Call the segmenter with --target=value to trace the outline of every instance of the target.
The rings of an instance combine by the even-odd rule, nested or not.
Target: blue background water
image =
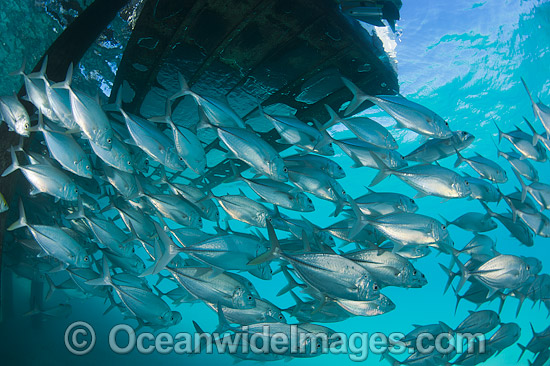
[[[496,129],[490,121],[493,117],[504,131],[512,130],[516,123],[526,130],[522,117],[534,120],[529,100],[519,78],[524,78],[535,96],[550,105],[550,3],[543,1],[468,1],[405,0],[398,25],[397,56],[401,94],[432,109],[449,121],[452,129],[465,130],[476,135],[476,140],[463,154],[468,157],[476,151],[491,159],[497,159],[493,140],[497,141]],[[232,358],[224,355],[202,355],[190,357],[174,355],[140,355],[136,352],[123,356],[116,355],[107,348],[107,335],[112,326],[122,321],[116,311],[102,315],[106,306],[99,300],[73,301],[73,314],[67,319],[45,321],[40,328],[31,327],[29,319],[20,316],[29,309],[26,299],[17,299],[15,306],[17,317],[0,324],[0,354],[28,364],[56,365],[65,362],[94,365],[103,364],[163,365],[181,363],[193,365],[229,363]],[[382,316],[370,318],[353,318],[344,322],[327,325],[338,331],[382,332],[387,334],[393,331],[406,333],[412,329],[411,324],[430,324],[441,320],[454,327],[474,309],[473,305],[463,300],[454,316],[455,297],[452,291],[442,294],[446,279],[438,263],[449,264],[448,256],[433,254],[414,263],[427,276],[429,284],[421,289],[386,288],[382,291],[396,303],[396,310]],[[508,299],[500,316],[503,322],[516,322],[523,328],[520,343],[525,344],[531,337],[530,322],[538,332],[549,325],[546,308],[532,307],[528,299],[516,320],[517,299]],[[550,262],[549,239],[536,238],[533,248],[522,247],[500,224],[498,229],[488,234],[497,240],[497,249],[503,253],[538,257],[544,264],[542,272],[548,272]],[[65,348],[62,337],[66,327],[75,320],[83,320],[93,325],[97,334],[97,344],[91,353],[83,357],[72,356]],[[441,203],[439,198],[428,197],[417,200],[422,214],[434,215],[441,213],[451,220],[468,211],[481,211],[481,206],[475,201],[457,200]],[[173,334],[180,331],[193,331],[191,320],[195,320],[206,330],[214,330],[216,315],[200,303],[191,307],[183,305],[177,309],[185,316],[181,324],[169,330]],[[374,176],[371,169],[347,169],[352,161],[341,154],[338,161],[349,171],[343,186],[354,197],[365,193],[363,186]],[[289,296],[275,297],[284,280],[280,274],[271,282],[255,281],[261,294],[283,308],[293,303]],[[307,365],[351,363],[346,355],[325,355],[320,358],[292,360],[293,364]],[[520,349],[513,345],[497,357],[489,360],[486,365],[515,365]],[[406,154],[422,142],[414,134],[393,130],[400,138],[400,152]],[[414,195],[414,191],[391,176],[376,189]],[[472,235],[452,226],[450,231],[458,249],[467,243]],[[550,183],[550,174],[547,163],[535,163],[543,182]],[[503,192],[510,193],[518,184],[508,168],[510,182],[500,187]],[[367,113],[387,125],[393,122],[382,113],[374,109]],[[316,213],[306,217],[321,225],[329,222],[323,215]],[[332,209],[332,204],[315,201],[319,212]],[[25,292],[26,280],[16,280],[15,287]],[[377,364],[380,356],[370,355],[366,364]],[[449,168],[454,162],[454,158],[448,158],[441,163]],[[498,301],[482,307],[497,310]],[[541,133],[543,128],[538,121],[534,127]],[[503,212],[506,207],[502,202],[496,211]],[[42,52],[26,55],[36,59]],[[505,152],[509,149],[504,141],[501,146]],[[472,173],[468,168],[461,166],[460,170]],[[507,166],[503,159],[498,159],[501,166]],[[527,364],[528,354],[520,362]]]

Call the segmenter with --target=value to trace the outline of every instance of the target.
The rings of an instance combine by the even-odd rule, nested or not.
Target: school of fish
[[[236,330],[246,325],[250,331],[271,323],[275,331],[288,332],[287,321],[299,324],[300,331],[335,332],[322,324],[335,323],[356,316],[377,316],[392,311],[396,305],[382,292],[390,286],[412,289],[402,296],[406,298],[430,280],[413,265],[416,260],[438,261],[449,279],[445,290],[453,288],[459,305],[461,299],[478,306],[500,298],[500,311],[476,310],[454,329],[445,323],[418,326],[401,341],[412,346],[420,331],[439,333],[468,332],[489,334],[485,353],[412,354],[400,361],[388,353],[382,356],[393,365],[476,365],[517,343],[522,330],[515,323],[503,323],[498,315],[508,297],[519,299],[518,314],[524,302],[543,303],[550,312],[550,275],[543,273],[540,259],[500,253],[494,240],[486,234],[502,224],[519,245],[533,246],[535,236],[550,237],[550,220],[543,212],[550,208],[550,185],[541,181],[532,161],[545,162],[550,145],[550,107],[534,101],[525,84],[537,124],[524,120],[529,130],[502,131],[496,124],[499,142],[505,139],[514,147],[508,152],[497,150],[502,161],[462,151],[476,138],[466,131],[454,131],[440,115],[400,95],[369,96],[347,79],[341,79],[354,98],[338,113],[326,105],[330,119],[322,124],[303,121],[294,116],[269,115],[260,104],[256,116],[272,126],[281,137],[277,142],[266,141],[224,101],[192,92],[181,74],[176,75],[181,90],[165,100],[165,115],[147,119],[124,110],[120,91],[115,104],[106,105],[71,86],[72,66],[64,82],[52,83],[46,76],[47,58],[39,72],[28,74],[21,68],[27,98],[37,110],[31,116],[15,95],[0,97],[1,120],[22,137],[20,145],[10,147],[12,162],[1,177],[20,171],[32,189],[28,195],[12,199],[10,212],[18,210],[19,218],[9,226],[15,248],[4,259],[17,275],[49,283],[48,299],[55,290],[75,298],[99,297],[143,326],[161,330],[193,318],[184,304],[202,302],[218,314],[220,330]],[[397,126],[425,136],[425,142],[404,156],[391,132],[374,120],[358,114],[368,102],[374,104],[396,120]],[[210,130],[233,169],[218,187],[197,186],[211,167],[207,158],[210,145],[199,138],[198,130]],[[451,220],[416,213],[424,196],[472,200],[473,210]],[[351,197],[343,187],[348,183],[345,170],[331,158],[341,149],[357,167],[375,175],[363,196]],[[281,310],[274,299],[263,298],[250,279],[268,281],[279,272],[287,281],[278,294],[290,293],[296,305]],[[550,327],[535,332],[530,343],[518,346],[533,357],[532,365],[543,365],[550,356]],[[176,124],[171,117],[172,107],[184,97],[193,100],[199,112],[199,122],[191,128]],[[333,224],[322,228],[299,214],[315,211],[318,199],[334,203]],[[414,198],[395,192],[374,191],[391,175],[418,191]],[[28,313],[62,317],[70,315],[70,304],[33,309]],[[509,164],[521,189],[507,195],[497,185],[510,180],[500,163]],[[451,224],[474,235],[470,242],[456,246],[447,229]],[[237,358],[267,361],[293,357],[288,354],[234,354]],[[331,127],[341,124],[356,137],[335,140]],[[504,200],[510,209],[498,213],[489,206]],[[453,169],[439,164],[439,160],[456,155]],[[246,225],[249,231],[231,229],[234,219]],[[46,196],[54,203],[46,210],[39,198]],[[8,203],[0,194],[0,212],[8,210]],[[471,167],[471,176],[454,168]],[[451,266],[440,263],[446,258],[451,258]],[[24,139],[34,139],[24,149]]]

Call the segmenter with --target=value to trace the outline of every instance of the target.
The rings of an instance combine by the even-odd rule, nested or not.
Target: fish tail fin
[[[49,299],[50,299],[54,292],[57,288],[55,284],[51,278],[48,274],[44,274],[46,275],[44,276],[48,284],[48,286],[49,288],[45,298],[46,303]]]
[[[532,104],[532,106],[533,112],[535,116],[539,116],[539,120],[540,118],[540,116],[538,112],[538,108],[527,85],[522,76],[521,79],[521,80],[524,87],[525,88],[530,100]]]
[[[499,127],[497,123],[493,117],[492,119],[493,123],[497,129],[498,133],[498,142],[501,143],[502,138],[503,134],[502,130]]]
[[[461,297],[458,292],[454,286],[451,286],[454,292],[457,299],[456,301],[454,313],[456,315],[457,310],[461,299],[462,299],[462,295]]]
[[[104,254],[103,258],[102,273],[102,277],[100,278],[87,281],[86,284],[96,286],[114,286],[110,273],[110,270],[106,256]]]
[[[459,151],[455,149],[456,155],[457,155],[457,159],[454,165],[455,169],[456,168],[461,164],[467,160],[461,155]]]
[[[227,178],[223,180],[223,183],[226,183],[238,181],[244,181],[246,184],[249,181],[242,177],[241,173],[238,171],[237,167],[232,159],[228,159],[229,165],[230,165],[231,175],[227,177]]]
[[[20,228],[25,227],[29,226],[28,225],[23,204],[22,200],[20,198],[19,203],[19,209],[20,215],[19,219],[7,228],[7,231],[11,231]]]
[[[518,172],[514,169],[511,169],[518,180],[521,186],[521,202],[524,203],[526,198],[528,187],[522,179]]]
[[[290,291],[292,294],[291,290],[296,287],[304,287],[304,285],[303,284],[299,284],[290,274],[289,270],[286,266],[282,266],[281,269],[284,276],[288,283],[277,293],[277,297],[278,296],[282,295]],[[293,296],[297,297],[295,294]],[[299,297],[298,300],[299,302]]]
[[[174,124],[172,120],[172,111],[171,100],[167,98],[165,105],[165,112],[163,116],[155,117],[153,117],[153,118],[155,122],[166,123],[172,125]]]
[[[342,122],[342,120],[338,115],[329,105],[325,104],[325,108],[329,114],[330,118],[328,122],[321,126],[319,130],[324,131],[329,128],[337,124]]]
[[[365,100],[369,99],[353,82],[346,78],[340,78],[344,84],[353,94],[353,98],[350,102],[344,113],[345,116],[348,116],[355,112]]]
[[[337,217],[342,211],[347,202],[343,199],[339,197],[338,196],[338,200],[335,203],[335,210],[332,214],[333,217]]]
[[[66,76],[64,80],[64,81],[56,83],[52,85],[51,84],[51,88],[70,89],[71,83],[72,83],[73,71],[73,63],[70,63],[67,70]]]
[[[214,332],[215,333],[217,333],[221,334],[229,330],[233,329],[227,320],[224,314],[222,306],[218,303],[217,306],[218,324]]]
[[[521,352],[517,360],[518,363],[520,360],[524,354],[527,348],[521,344],[517,343],[518,346],[521,350]]]
[[[393,174],[393,170],[386,165],[376,154],[371,154],[372,157],[375,162],[376,163],[379,170],[378,172],[370,184],[369,187],[375,186],[376,185],[382,181],[387,177]]]
[[[4,177],[12,173],[17,170],[21,167],[19,163],[16,155],[15,150],[13,146],[11,146],[10,149],[10,153],[12,161],[12,164],[3,172],[1,176]]]
[[[196,126],[196,130],[202,129],[206,129],[217,128],[211,122],[204,111],[204,109],[200,106],[198,106],[198,109],[199,121]]]
[[[460,270],[461,278],[458,286],[457,287],[457,292],[459,292],[462,288],[470,276],[469,272],[466,268],[460,261],[458,258],[453,257],[454,262],[457,264]]]
[[[9,73],[9,76],[25,75],[26,62],[26,58],[24,58],[20,67],[18,67],[20,68]]]
[[[179,91],[178,91],[170,97],[167,99],[172,100],[174,100],[184,96],[189,95],[195,96],[195,95],[190,89],[187,82],[184,77],[179,71],[178,74],[178,78],[180,89]]]
[[[523,118],[524,120],[533,134],[533,138],[532,143],[533,146],[537,145],[539,141],[540,140],[544,139],[541,135],[537,133],[532,124],[524,117]]]
[[[451,286],[452,282],[456,276],[456,274],[455,273],[451,271],[451,269],[447,267],[440,263],[439,264],[440,266],[447,275],[448,275],[448,279],[444,289],[444,293],[446,293],[449,287]]]
[[[498,215],[492,211],[485,202],[484,202],[480,200],[479,202],[483,207],[487,213],[490,217],[495,217]]]
[[[322,138],[315,144],[314,149],[317,150],[322,148],[327,145],[331,144],[334,140],[330,134],[325,130],[324,131],[323,126],[320,125],[317,120],[313,119],[313,123],[316,128],[321,132]],[[304,155],[309,153],[306,150]]]
[[[79,196],[78,201],[78,207],[77,211],[70,214],[65,217],[68,220],[78,219],[82,219],[86,218],[85,212],[84,209],[81,198]]]
[[[356,217],[356,220],[354,224],[348,234],[350,239],[353,239],[358,233],[362,231],[365,226],[371,222],[365,217],[355,201],[348,194],[347,199],[351,206],[352,210]]]
[[[270,250],[269,250],[248,262],[248,265],[258,265],[272,260],[283,255],[277,238],[273,226],[269,220],[266,220],[266,224],[269,237],[270,245]]]
[[[508,205],[512,211],[512,221],[515,223],[517,219],[517,215],[518,211],[514,204],[512,200],[505,196],[503,198]]]

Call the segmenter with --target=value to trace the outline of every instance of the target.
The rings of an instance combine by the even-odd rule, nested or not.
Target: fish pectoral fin
[[[419,199],[417,198],[422,198],[427,196],[429,195],[423,192],[418,191],[416,195],[412,198]]]

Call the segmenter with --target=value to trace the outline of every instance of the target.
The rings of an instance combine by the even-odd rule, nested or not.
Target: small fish
[[[500,319],[499,315],[495,312],[491,310],[476,311],[478,312],[469,311],[470,315],[459,324],[454,330],[455,333],[469,333],[473,334],[478,333],[482,333],[484,334],[490,332],[500,324]]]
[[[462,198],[470,195],[469,182],[457,173],[447,168],[436,165],[417,165],[397,170],[392,169],[388,167],[379,159],[374,159],[377,160],[379,171],[369,186],[374,186],[390,175],[394,175],[407,183],[417,190],[418,194],[414,198],[432,195],[444,198]]]
[[[455,168],[459,166],[461,163],[465,162],[481,176],[482,178],[487,179],[495,183],[504,183],[508,180],[506,172],[499,165],[492,161],[482,156],[478,153],[476,153],[476,156],[469,158],[465,158],[458,152],[456,152],[457,156],[457,160],[455,163]]]
[[[196,131],[192,131],[182,126],[179,126],[174,123],[172,119],[171,104],[170,100],[166,100],[166,111],[165,116],[151,118],[150,121],[168,123],[172,130],[174,143],[178,154],[192,171],[199,175],[203,175],[206,171],[207,166],[206,155],[202,144],[196,135]],[[206,117],[203,110],[199,108],[199,114],[200,118],[206,119]]]
[[[452,221],[444,220],[447,227],[454,225],[464,230],[471,231],[475,233],[480,233],[489,231],[493,230],[497,228],[497,223],[492,219],[490,215],[476,212],[469,212],[462,215],[456,219]]]
[[[515,172],[519,173],[520,175],[533,182],[537,182],[539,179],[538,171],[529,161],[525,159],[521,159],[520,155],[512,151],[508,153],[505,153],[497,149],[497,153],[499,157],[505,158],[510,164]]]
[[[396,150],[398,145],[395,139],[387,129],[378,123],[366,117],[340,118],[332,108],[325,104],[325,107],[331,119],[322,127],[323,130],[327,129],[339,123],[341,123],[351,131],[361,140],[382,149]]]
[[[406,259],[390,251],[383,251],[379,249],[375,249],[371,250],[367,249],[344,254],[343,256],[353,261],[366,268],[373,276],[377,282],[382,286],[394,286],[410,288],[420,288],[427,284],[425,276],[419,271]]]
[[[308,167],[318,169],[322,171],[330,176],[335,179],[340,179],[345,178],[346,174],[343,168],[338,164],[332,160],[327,157],[309,154],[304,155],[294,155],[283,158],[285,164],[288,168],[297,167]],[[298,170],[297,168],[292,170]]]
[[[75,121],[81,129],[83,134],[91,141],[105,149],[110,150],[113,136],[113,130],[110,121],[101,107],[98,100],[93,98],[82,92],[73,89],[70,85],[70,79],[66,78],[64,82],[58,83],[51,86],[53,88],[58,88],[67,89],[69,93],[72,113]],[[72,70],[68,70],[67,74],[72,76]],[[71,63],[69,69],[73,68]]]
[[[381,108],[389,114],[396,120],[399,127],[406,128],[423,135],[440,138],[447,138],[452,136],[452,132],[449,128],[448,123],[441,117],[434,112],[423,106],[408,100],[402,96],[385,95],[371,96],[367,95],[359,89],[348,79],[342,78],[343,82],[350,90],[353,94],[353,98],[344,114],[348,116],[357,110],[360,105],[365,101],[369,101]]]
[[[23,105],[19,101],[19,100],[15,94],[13,95],[0,97],[0,115],[7,124],[10,131],[14,131],[24,137],[28,137],[30,134],[30,128],[31,128],[29,115]]]
[[[468,174],[464,173],[465,179],[469,184],[470,190],[470,195],[471,199],[475,199],[480,200],[486,202],[499,202],[502,197],[502,195],[498,188],[490,182],[486,180],[469,176]]]
[[[264,118],[268,120],[278,132],[282,139],[280,142],[293,145],[302,149],[305,151],[330,156],[334,155],[334,150],[332,146],[332,139],[325,130],[321,131],[301,121],[297,117],[283,116],[272,116],[265,113],[260,104],[259,106],[260,112]]]
[[[76,201],[78,197],[78,189],[74,181],[59,169],[47,163],[39,164],[41,163],[21,166],[18,161],[13,145],[10,149],[12,164],[2,173],[2,177],[6,176],[17,170],[21,170],[26,178],[34,187],[32,194],[42,193],[46,193],[59,199],[70,201]]]
[[[70,265],[81,268],[88,268],[91,264],[91,259],[81,245],[77,242],[60,228],[56,226],[38,225],[28,224],[25,213],[22,201],[19,201],[20,218],[7,229],[9,231],[25,227],[29,229],[32,235],[45,253],[47,255],[59,260],[64,268]]]
[[[296,186],[304,191],[308,192],[319,198],[333,202],[336,206],[333,216],[337,216],[341,211],[346,201],[346,192],[338,182],[333,178],[319,170],[311,168],[305,168],[298,171],[294,170],[288,170],[288,174],[290,179]]]
[[[178,78],[181,89],[169,98],[172,101],[187,95],[191,96],[204,111],[209,121],[216,126],[225,127],[232,127],[245,128],[245,124],[239,116],[233,110],[228,104],[227,101],[223,101],[213,98],[199,95],[191,90],[182,74],[178,72]]]
[[[406,212],[413,213],[418,210],[418,206],[414,200],[400,193],[386,192],[375,192],[371,189],[367,187],[368,193],[355,199],[355,202],[364,214],[369,216],[386,215],[398,212]]]
[[[546,149],[534,137],[526,133],[516,126],[516,130],[506,133],[500,130],[495,121],[493,121],[498,131],[499,144],[504,136],[521,154],[520,160],[523,160],[528,158],[540,162],[544,162],[547,160]],[[530,123],[526,120],[525,121],[532,130],[533,128]]]
[[[519,339],[521,335],[521,329],[519,325],[515,323],[501,323],[499,328],[486,342],[486,347],[487,349],[499,352],[512,345],[516,343]]]
[[[377,168],[376,158],[382,161],[388,166],[394,169],[398,169],[407,166],[408,164],[400,153],[395,150],[384,149],[380,148],[358,139],[342,139],[334,142],[356,163],[351,167],[356,168],[366,166],[366,167]]]
[[[214,126],[208,119],[203,119],[204,128],[214,128],[217,132],[218,137],[228,148],[233,156],[249,165],[258,173],[265,175],[275,181],[284,182],[288,181],[288,170],[278,152],[267,142],[260,137],[255,133],[246,129],[235,127]]]
[[[120,108],[119,109],[125,120],[129,132],[135,144],[154,160],[175,171],[181,171],[185,169],[183,158],[179,157],[173,140],[161,131],[152,123],[144,119],[134,115],[130,116]]]
[[[430,163],[451,156],[457,151],[461,151],[470,145],[476,137],[465,131],[454,131],[452,137],[446,138],[445,139],[435,138],[430,139],[409,154],[405,156],[405,160],[410,161],[416,161],[422,163]]]

